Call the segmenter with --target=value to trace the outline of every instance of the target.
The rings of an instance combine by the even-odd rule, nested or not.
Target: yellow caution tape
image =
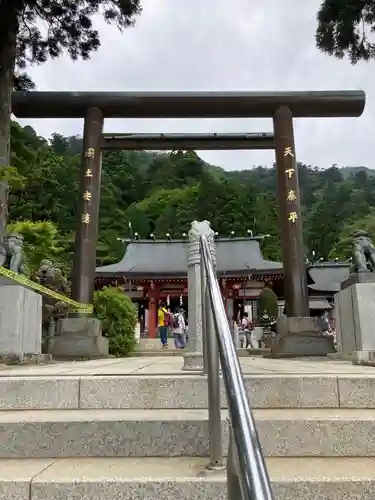
[[[0,267],[0,275],[6,276],[6,277],[38,292],[42,294],[50,297],[70,305],[72,309],[72,312],[77,312],[87,314],[92,314],[93,310],[93,306],[90,304],[82,304],[71,299],[63,295],[49,289],[29,279],[22,275],[20,275],[1,266]]]

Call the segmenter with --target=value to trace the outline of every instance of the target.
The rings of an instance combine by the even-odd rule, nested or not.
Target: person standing
[[[184,347],[185,348],[187,344],[187,338],[188,322],[185,309],[182,307],[180,307],[180,313],[182,314],[184,322],[184,329],[182,337],[182,339]]]
[[[159,303],[158,314],[158,331],[160,340],[163,348],[167,348],[168,346],[168,334],[169,318],[169,314],[164,301],[160,301]]]
[[[238,326],[237,322],[235,319],[233,322],[233,336],[234,344],[236,348],[242,348],[243,346],[243,333]]]
[[[173,320],[173,334],[175,347],[178,349],[182,349],[185,348],[185,327],[186,329],[185,321],[183,313],[179,310],[177,309],[174,315]]]
[[[243,347],[244,342],[246,342],[245,344],[245,348],[252,347],[251,342],[251,327],[249,319],[248,314],[247,312],[244,312],[241,322],[241,326],[243,333],[243,338],[244,340],[241,347]]]
[[[136,347],[139,348],[140,346],[140,342],[141,328],[141,324],[139,320],[138,319],[135,328],[134,334],[136,343]]]

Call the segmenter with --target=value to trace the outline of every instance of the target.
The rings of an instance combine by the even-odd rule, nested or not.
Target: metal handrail
[[[227,466],[228,484],[228,500],[237,500],[241,494],[242,500],[274,500],[271,484],[262,451],[252,411],[248,399],[242,372],[231,333],[207,238],[200,234],[200,243],[202,280],[206,285],[206,292],[203,298],[205,315],[208,319],[205,331],[206,336],[204,344],[209,393],[209,409],[210,429],[215,428],[220,435],[212,436],[210,446],[216,446],[216,457],[211,448],[211,463],[221,462],[222,451],[217,449],[217,441],[221,439],[221,424],[217,420],[220,416],[221,405],[220,400],[217,396],[220,385],[218,365],[215,360],[215,350],[219,354],[225,388],[228,402],[229,416],[231,427],[231,435]],[[209,328],[210,316],[212,311],[213,328]]]

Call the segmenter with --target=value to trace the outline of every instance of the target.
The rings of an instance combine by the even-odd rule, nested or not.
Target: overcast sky
[[[73,62],[64,57],[29,70],[39,90],[94,90],[133,91],[208,90],[215,91],[238,90],[255,91],[364,89],[367,95],[366,109],[361,118],[333,119],[299,119],[295,121],[296,148],[298,161],[327,168],[333,164],[374,166],[374,148],[370,146],[374,137],[375,93],[375,62],[361,63],[353,67],[348,60],[339,61],[318,52],[313,41],[316,25],[315,16],[321,0],[264,0],[260,2],[245,0],[192,0],[188,2],[173,0],[143,0],[143,13],[137,20],[136,27],[122,33],[98,20],[97,25],[101,35],[102,47],[88,62]],[[271,131],[271,120],[106,120],[105,132],[256,132]],[[257,165],[271,165],[274,160],[272,151],[213,151],[200,154],[205,160],[228,169],[242,169]],[[33,120],[21,122],[31,124],[39,134],[48,137],[53,131],[68,135],[82,134],[81,120]]]

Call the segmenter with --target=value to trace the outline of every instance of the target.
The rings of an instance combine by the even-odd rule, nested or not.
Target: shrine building
[[[172,311],[178,306],[183,306],[187,312],[188,305],[187,264],[187,239],[157,240],[140,240],[130,240],[127,245],[124,257],[119,263],[97,268],[95,284],[96,288],[111,284],[123,287],[125,292],[139,305],[140,317],[144,311],[143,319],[145,323],[145,328],[151,337],[155,337],[157,328],[157,306],[160,299],[166,300]],[[279,296],[283,294],[283,283],[282,264],[264,259],[261,252],[259,240],[252,238],[221,238],[216,240],[217,264],[217,273],[227,311],[229,318],[234,316],[239,305],[245,301],[252,303],[254,310],[256,306],[256,300],[265,282],[272,282],[275,293]]]
[[[151,337],[157,337],[157,308],[159,299],[165,300],[173,312],[179,305],[188,311],[187,261],[187,239],[163,239],[158,240],[146,239],[126,240],[125,254],[119,263],[96,268],[95,288],[99,289],[106,285],[119,286],[137,304],[142,333],[146,333]],[[258,295],[266,282],[272,284],[272,288],[278,297],[280,315],[284,307],[284,286],[282,263],[264,259],[261,251],[259,238],[221,238],[216,240],[217,264],[217,273],[228,317],[231,320],[236,317],[240,307],[246,307],[252,320],[256,320],[256,308]],[[306,267],[309,286],[309,302],[311,315],[315,315],[327,309],[332,309],[333,294],[339,289],[340,278],[349,272],[349,268],[346,264],[332,263],[325,263]]]

